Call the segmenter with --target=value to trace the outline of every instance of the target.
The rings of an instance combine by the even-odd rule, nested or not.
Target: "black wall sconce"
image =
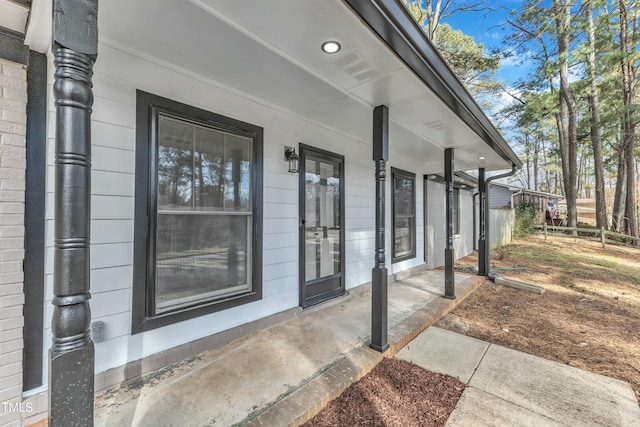
[[[289,166],[288,173],[299,173],[299,162],[300,158],[293,147],[285,147],[284,156],[285,160],[289,162]]]

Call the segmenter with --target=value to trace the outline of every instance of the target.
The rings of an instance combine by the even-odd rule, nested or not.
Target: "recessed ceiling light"
[[[332,54],[337,53],[341,48],[341,44],[336,41],[327,41],[323,43],[321,49],[322,47],[323,53],[324,52],[328,54]]]
[[[479,158],[478,156],[478,160],[485,160],[485,156],[480,156]]]

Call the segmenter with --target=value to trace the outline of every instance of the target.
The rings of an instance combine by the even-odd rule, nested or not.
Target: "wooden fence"
[[[631,241],[631,244],[640,244],[640,238],[631,236],[625,234],[609,231],[604,229],[584,228],[560,226],[550,226],[546,224],[534,225],[533,228],[542,230],[546,239],[548,234],[559,231],[564,232],[570,231],[571,232],[582,233],[584,234],[572,237],[588,237],[583,235],[585,234],[589,234],[599,238],[603,248],[604,248],[606,243],[615,244],[623,244],[630,245],[624,241],[607,239],[607,237],[614,237]]]

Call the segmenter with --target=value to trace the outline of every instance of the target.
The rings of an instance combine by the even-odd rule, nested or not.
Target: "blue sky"
[[[478,12],[458,12],[442,21],[474,38],[477,43],[483,43],[487,49],[502,47],[503,40],[510,31],[506,23],[505,18],[508,14],[510,10],[519,10],[523,4],[523,0],[503,0],[503,1],[488,2],[488,7],[493,10]],[[516,57],[504,61],[498,73],[498,78],[513,84],[527,73],[530,68],[525,65],[521,65]]]
[[[483,43],[489,52],[492,48],[504,48],[503,41],[512,30],[506,22],[505,18],[511,10],[519,11],[525,1],[522,0],[491,1],[487,6],[492,10],[479,12],[458,12],[442,21],[447,23],[453,28],[461,31],[467,35],[472,36],[477,43]],[[531,69],[531,64],[522,63],[521,57],[515,56],[503,60],[497,74],[498,79],[506,82],[506,87],[508,91],[517,95],[518,91],[516,88],[518,81],[524,79]],[[502,108],[514,101],[508,94],[503,92],[493,100],[494,106],[491,110],[486,112],[491,118]],[[519,151],[515,143],[515,136],[509,128],[510,123],[495,121],[495,125],[501,125],[507,139],[515,150]]]

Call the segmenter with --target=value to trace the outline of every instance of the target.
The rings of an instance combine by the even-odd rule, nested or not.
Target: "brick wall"
[[[22,336],[24,295],[23,290],[24,226],[25,173],[26,163],[26,114],[27,92],[26,71],[23,66],[0,59],[0,426],[17,426],[21,425],[22,385],[22,357],[23,341]]]

